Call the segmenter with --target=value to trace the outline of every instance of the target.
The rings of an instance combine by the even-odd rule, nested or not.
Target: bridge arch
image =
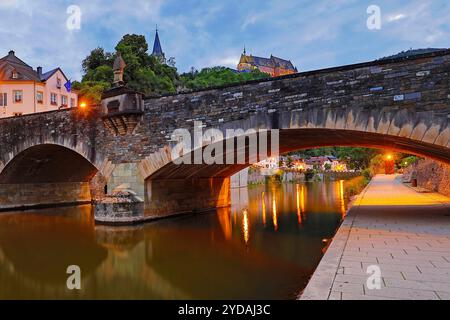
[[[48,183],[79,182],[88,182],[94,177],[98,170],[96,166],[84,155],[68,147],[57,144],[41,144],[32,146],[14,154],[6,164],[0,171],[0,184]]]
[[[247,128],[256,127],[264,131],[277,129],[279,136],[279,154],[305,149],[329,146],[348,146],[384,149],[423,156],[450,164],[450,127],[447,119],[420,117],[397,110],[375,114],[361,112],[357,113],[351,109],[343,110],[315,110],[256,115],[236,122],[222,125],[218,129],[224,132],[228,128]],[[141,173],[146,179],[147,208],[151,211],[156,209],[156,214],[162,214],[162,208],[167,207],[169,211],[189,211],[189,206],[197,210],[228,205],[229,177],[252,164],[252,161],[241,164],[226,162],[227,154],[231,152],[235,155],[237,143],[233,143],[235,150],[226,150],[228,141],[224,139],[209,145],[222,146],[216,149],[226,151],[222,156],[224,164],[176,164],[172,158],[172,149],[175,145],[169,145],[143,160],[140,165]],[[192,150],[184,156],[193,159],[196,150]],[[247,156],[250,138],[246,140]],[[258,157],[258,162],[265,159]]]
[[[441,162],[450,163],[450,121],[446,118],[431,117],[411,111],[397,110],[384,111],[377,109],[372,112],[361,110],[346,109],[334,110],[316,108],[309,110],[301,111],[297,110],[269,115],[265,114],[259,114],[251,116],[246,119],[224,124],[213,129],[221,131],[226,138],[226,130],[246,130],[255,128],[259,133],[276,129],[279,133],[279,155],[298,150],[329,146],[350,146],[385,149],[418,155],[430,158]],[[252,164],[248,163],[242,165],[226,164],[220,165],[176,165],[172,156],[172,150],[176,144],[176,141],[152,154],[140,163],[141,175],[146,179],[165,179],[228,176]],[[222,137],[215,144],[223,144],[224,151],[228,141]],[[190,150],[192,159],[196,150]],[[184,156],[189,157],[189,152]]]
[[[78,150],[59,144],[45,143],[31,146],[15,152],[10,152],[7,163],[0,168],[0,210],[19,209],[57,205],[89,203],[92,199],[91,182],[98,174],[99,168]]]

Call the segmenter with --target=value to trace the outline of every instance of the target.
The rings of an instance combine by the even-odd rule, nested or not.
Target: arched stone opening
[[[146,178],[146,215],[155,216],[164,216],[179,213],[205,211],[230,205],[230,176],[244,169],[254,163],[249,161],[249,138],[245,145],[246,162],[240,164],[226,162],[232,152],[231,158],[236,158],[236,148],[227,151],[227,140],[220,141],[214,144],[221,145],[223,164],[176,164],[173,160],[167,163]],[[444,146],[425,142],[405,137],[363,131],[336,129],[284,129],[279,131],[279,155],[298,150],[329,146],[350,146],[383,149],[413,154],[430,158],[450,164],[450,149]],[[184,156],[193,162],[195,150]],[[259,157],[261,145],[258,145],[258,161],[262,161],[265,157]],[[266,157],[271,156],[269,151]],[[270,145],[267,150],[271,149]]]
[[[0,210],[17,209],[22,209],[60,205],[89,203],[92,198],[90,182],[99,170],[87,159],[75,151],[63,146],[51,144],[43,144],[28,148],[14,156],[6,165],[0,173]]]

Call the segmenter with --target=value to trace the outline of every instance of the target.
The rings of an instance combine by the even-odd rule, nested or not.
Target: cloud
[[[168,57],[174,56],[181,72],[189,70],[191,66],[198,68],[215,65],[223,65],[235,68],[245,44],[249,53],[261,56],[275,55],[291,60],[301,70],[306,70],[367,60],[412,47],[448,46],[450,27],[450,7],[447,0],[424,1],[418,0],[400,0],[394,3],[387,0],[378,0],[378,5],[382,8],[383,24],[381,31],[371,32],[366,28],[367,4],[357,0],[285,0],[281,1],[269,0],[263,2],[258,0],[229,0],[225,2],[202,0],[183,1],[179,0],[96,0],[53,1],[49,0],[0,0],[0,41],[4,55],[11,49],[32,66],[42,65],[46,70],[60,65],[74,80],[81,77],[81,61],[92,49],[101,46],[110,52],[125,33],[136,33],[146,35],[151,49],[155,27],[158,23],[163,49]],[[72,3],[80,6],[82,13],[82,29],[72,32],[66,29],[67,6]]]
[[[430,46],[434,45],[438,46],[443,44],[448,46],[448,40],[450,25],[450,20],[447,19],[450,12],[450,7],[443,2],[419,1],[415,0],[402,8],[402,13],[397,13],[388,15],[388,22],[397,22],[394,24],[387,24],[382,30],[388,38],[394,38],[398,41],[403,41],[408,43],[411,47]]]
[[[406,15],[402,14],[394,14],[396,15],[391,15],[388,17],[388,21],[391,22],[397,21],[402,19],[406,18]]]

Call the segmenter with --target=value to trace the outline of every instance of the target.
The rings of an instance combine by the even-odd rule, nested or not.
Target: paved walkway
[[[434,193],[419,193],[401,183],[401,177],[380,175],[376,177],[358,198],[342,225],[304,292],[301,296],[302,300],[338,300],[383,299],[450,300],[450,198]],[[368,289],[367,282],[369,275],[366,270],[370,266],[378,266],[381,271],[381,289]]]

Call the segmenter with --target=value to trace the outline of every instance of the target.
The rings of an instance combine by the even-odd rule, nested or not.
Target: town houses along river
[[[233,207],[206,214],[185,216],[132,227],[117,227],[95,226],[91,206],[85,206],[0,214],[0,299],[69,298],[109,299],[113,298],[134,299],[295,299],[305,287],[325,251],[324,239],[332,238],[345,214],[347,204],[343,195],[344,182],[335,182],[265,185],[233,190]],[[81,268],[81,290],[68,290],[66,285],[68,277],[67,267],[75,264]]]

